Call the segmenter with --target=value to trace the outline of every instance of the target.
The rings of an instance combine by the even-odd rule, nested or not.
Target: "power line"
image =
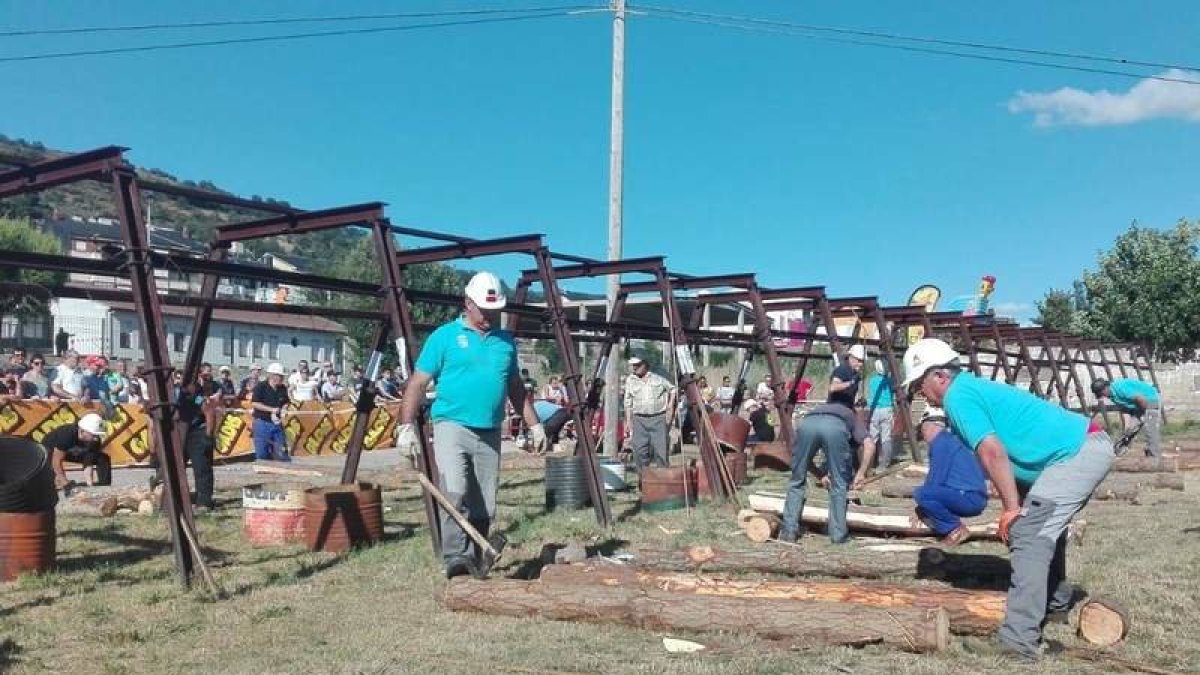
[[[29,29],[0,31],[0,37],[127,32],[184,29],[312,23],[326,23],[399,19],[423,19],[459,16],[473,16],[503,14],[507,15],[588,9],[592,6],[574,5],[509,8],[483,8],[468,10],[451,10],[422,12],[324,16],[316,17],[281,17],[261,19],[237,19],[174,23],[139,24],[120,26],[92,26],[49,29]]]
[[[187,48],[259,43],[328,37],[369,34],[487,24],[533,20],[566,16],[570,16],[571,12],[558,11],[544,13],[438,22],[319,32],[224,39],[114,48],[0,57],[0,63],[11,62],[23,62],[77,57],[160,51]]]
[[[1025,53],[1130,65],[1200,71],[1198,67],[1163,64],[1125,59],[991,45],[924,38],[822,26],[816,26],[748,17],[714,14],[639,5],[637,10],[649,16],[661,19],[731,28],[752,32],[787,35],[830,42],[979,60],[1117,76],[1135,79],[1146,79],[1185,84],[1200,85],[1198,80],[1036,60],[917,46],[819,34],[823,32],[868,36],[882,39],[901,40],[953,45],[1010,52]]]

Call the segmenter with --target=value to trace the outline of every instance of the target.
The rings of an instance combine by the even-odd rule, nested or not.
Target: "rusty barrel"
[[[355,547],[372,544],[380,540],[383,534],[383,513],[380,488],[370,483],[362,482],[356,484],[306,489],[304,507],[304,528],[306,544],[310,550],[340,553]]]
[[[0,513],[0,581],[10,581],[24,573],[41,573],[49,570],[54,564],[56,552],[56,526],[55,511],[52,509],[33,513]]]
[[[243,519],[243,535],[253,546],[277,546],[303,541],[305,529],[305,485],[296,483],[271,483],[245,486],[242,491]]]
[[[650,467],[643,468],[640,475],[641,507],[643,511],[656,512],[681,508],[695,503],[697,491],[695,476],[690,467],[679,466],[658,468]]]
[[[723,458],[730,471],[736,485],[744,485],[747,477],[747,460],[744,452],[723,452]],[[695,471],[697,484],[697,492],[700,497],[711,497],[711,491],[706,470],[703,461],[701,460],[696,463]]]
[[[752,452],[753,456],[753,465],[755,469],[766,469],[778,471],[791,471],[791,449],[783,440],[765,443],[759,443],[753,446]]]
[[[752,427],[748,421],[735,414],[712,411],[708,413],[717,440],[722,444],[735,451],[740,452],[745,449],[747,440]]]

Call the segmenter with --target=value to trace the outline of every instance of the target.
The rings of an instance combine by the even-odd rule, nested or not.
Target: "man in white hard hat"
[[[255,387],[251,399],[253,414],[252,436],[256,460],[269,460],[292,461],[286,449],[286,436],[282,424],[282,416],[285,408],[290,402],[287,387],[284,383],[285,371],[281,363],[275,362],[268,365],[266,381],[259,382]]]
[[[50,455],[52,469],[55,476],[56,489],[61,489],[72,484],[65,472],[64,462],[68,460],[82,464],[86,468],[85,479],[88,485],[98,484],[107,485],[111,483],[111,461],[101,449],[101,444],[107,433],[104,421],[97,413],[86,413],[75,423],[64,424],[52,430],[41,439],[41,443]]]
[[[1098,484],[1105,478],[1114,459],[1114,447],[1107,433],[1083,416],[1045,401],[1024,390],[961,371],[958,353],[943,340],[924,338],[909,348],[904,355],[906,375],[903,385],[911,394],[921,393],[930,404],[944,408],[953,431],[976,453],[982,466],[998,492],[1004,508],[999,523],[999,535],[1010,547],[1012,571],[1005,618],[997,635],[1002,649],[1033,660],[1040,656],[1041,628],[1048,612],[1058,613],[1068,610],[1076,599],[1075,590],[1066,580],[1066,535],[1068,523],[1086,504]]]
[[[639,471],[652,464],[657,467],[668,467],[670,448],[680,440],[673,419],[676,409],[675,389],[669,381],[650,370],[649,365],[644,359],[634,356],[628,360],[630,373],[625,382],[624,398],[625,435]]]
[[[500,328],[501,310],[507,305],[502,286],[495,274],[479,271],[466,285],[463,316],[439,327],[426,339],[404,393],[396,441],[402,452],[412,455],[420,450],[415,424],[429,384],[436,379],[437,396],[432,406],[433,444],[441,491],[481,534],[487,537],[495,513],[500,461],[500,428],[504,418],[506,395],[529,427],[535,452],[545,449],[546,435],[519,374],[516,343],[510,333]],[[481,577],[487,575],[487,560],[448,513],[441,516],[441,548],[447,578],[469,573]],[[497,550],[504,544],[501,537],[492,537]]]
[[[865,346],[859,344],[851,346],[846,352],[844,360],[833,370],[829,387],[828,403],[841,403],[851,409],[855,408],[861,377],[861,373],[866,356]]]

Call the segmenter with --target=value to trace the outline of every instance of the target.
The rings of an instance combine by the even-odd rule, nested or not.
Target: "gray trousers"
[[[793,539],[803,531],[801,519],[806,497],[806,484],[809,467],[818,451],[824,449],[826,457],[826,466],[831,482],[829,493],[829,518],[827,531],[833,543],[842,543],[849,539],[847,520],[848,499],[847,495],[853,472],[853,450],[850,444],[850,435],[845,423],[837,416],[825,414],[808,415],[798,429],[792,448],[791,473],[782,516],[781,538]]]
[[[1161,409],[1159,405],[1155,405],[1148,408],[1143,416],[1144,430],[1147,442],[1146,455],[1150,457],[1161,458],[1162,454],[1161,443],[1161,430],[1162,420]]]
[[[1023,499],[1021,515],[1011,526],[1009,546],[1012,570],[1005,617],[998,634],[1000,641],[1010,648],[1031,656],[1038,656],[1042,625],[1047,612],[1069,609],[1075,590],[1066,579],[1066,530],[1071,519],[1085,506],[1096,487],[1107,475],[1114,459],[1113,442],[1106,433],[1089,434],[1078,454],[1043,471]]]
[[[657,467],[668,467],[669,450],[668,445],[668,428],[665,412],[656,415],[631,415],[632,425],[630,441],[633,455],[637,466],[639,470],[653,463]]]
[[[439,487],[446,497],[483,536],[487,536],[495,513],[500,461],[500,431],[469,428],[450,421],[438,421],[433,424],[434,449],[439,477]],[[440,518],[443,560],[463,556],[478,556],[479,552],[459,525],[447,514],[443,513]]]
[[[877,464],[880,469],[886,469],[891,465],[893,458],[893,443],[894,413],[892,408],[876,408],[871,415],[868,427],[868,437],[875,440],[877,447]]]

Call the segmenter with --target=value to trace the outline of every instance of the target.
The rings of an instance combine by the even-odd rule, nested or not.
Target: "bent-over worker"
[[[966,540],[971,532],[960,518],[980,515],[986,507],[988,498],[984,476],[978,460],[959,438],[946,429],[947,419],[944,411],[932,406],[927,408],[922,416],[920,430],[929,448],[929,471],[923,485],[914,489],[913,496],[916,506],[916,517],[934,531],[945,545],[954,546]]]
[[[977,377],[961,369],[959,354],[944,341],[926,337],[908,348],[904,356],[906,375],[903,385],[912,395],[919,391],[930,404],[945,409],[952,429],[976,453],[985,472],[999,494],[1004,509],[999,520],[999,537],[1009,545],[1012,570],[1004,620],[997,634],[1001,649],[1034,661],[1040,657],[1042,626],[1048,612],[1067,611],[1076,600],[1073,586],[1066,580],[1066,533],[1069,522],[1086,505],[1096,487],[1107,474],[1114,459],[1113,443],[1105,431],[1083,416],[1053,404],[1017,387]]]
[[[102,418],[98,414],[88,413],[79,418],[78,422],[61,425],[45,435],[41,442],[50,455],[51,465],[55,478],[55,489],[62,489],[70,484],[65,471],[64,462],[68,460],[84,465],[87,484],[109,485],[111,481],[111,460],[101,449],[101,442],[107,434]]]
[[[1160,444],[1161,430],[1161,399],[1159,391],[1149,383],[1136,379],[1120,378],[1109,382],[1103,379],[1097,379],[1090,385],[1096,398],[1109,398],[1120,410],[1123,415],[1123,422],[1127,422],[1126,416],[1131,416],[1143,421],[1147,442],[1146,456],[1160,458],[1162,453]]]
[[[829,514],[827,528],[831,541],[836,544],[846,543],[849,539],[847,520],[848,492],[852,478],[855,449],[864,443],[866,430],[852,409],[840,403],[827,403],[816,407],[805,417],[798,428],[792,448],[791,471],[779,539],[793,543],[803,532],[801,518],[806,498],[806,481],[812,461],[818,450],[824,450],[826,458],[825,471],[829,480]]]
[[[433,446],[442,493],[485,538],[495,515],[500,463],[500,428],[504,418],[505,396],[519,410],[530,429],[534,452],[540,452],[546,445],[546,434],[518,371],[517,348],[512,334],[498,327],[506,300],[498,277],[488,272],[479,272],[470,279],[465,290],[463,316],[439,327],[426,339],[404,393],[397,442],[403,453],[414,455],[419,452],[416,421],[428,384],[436,379],[438,395],[432,406]],[[441,523],[443,560],[447,578],[468,574],[485,575],[483,552],[474,547],[454,518],[442,513]]]

